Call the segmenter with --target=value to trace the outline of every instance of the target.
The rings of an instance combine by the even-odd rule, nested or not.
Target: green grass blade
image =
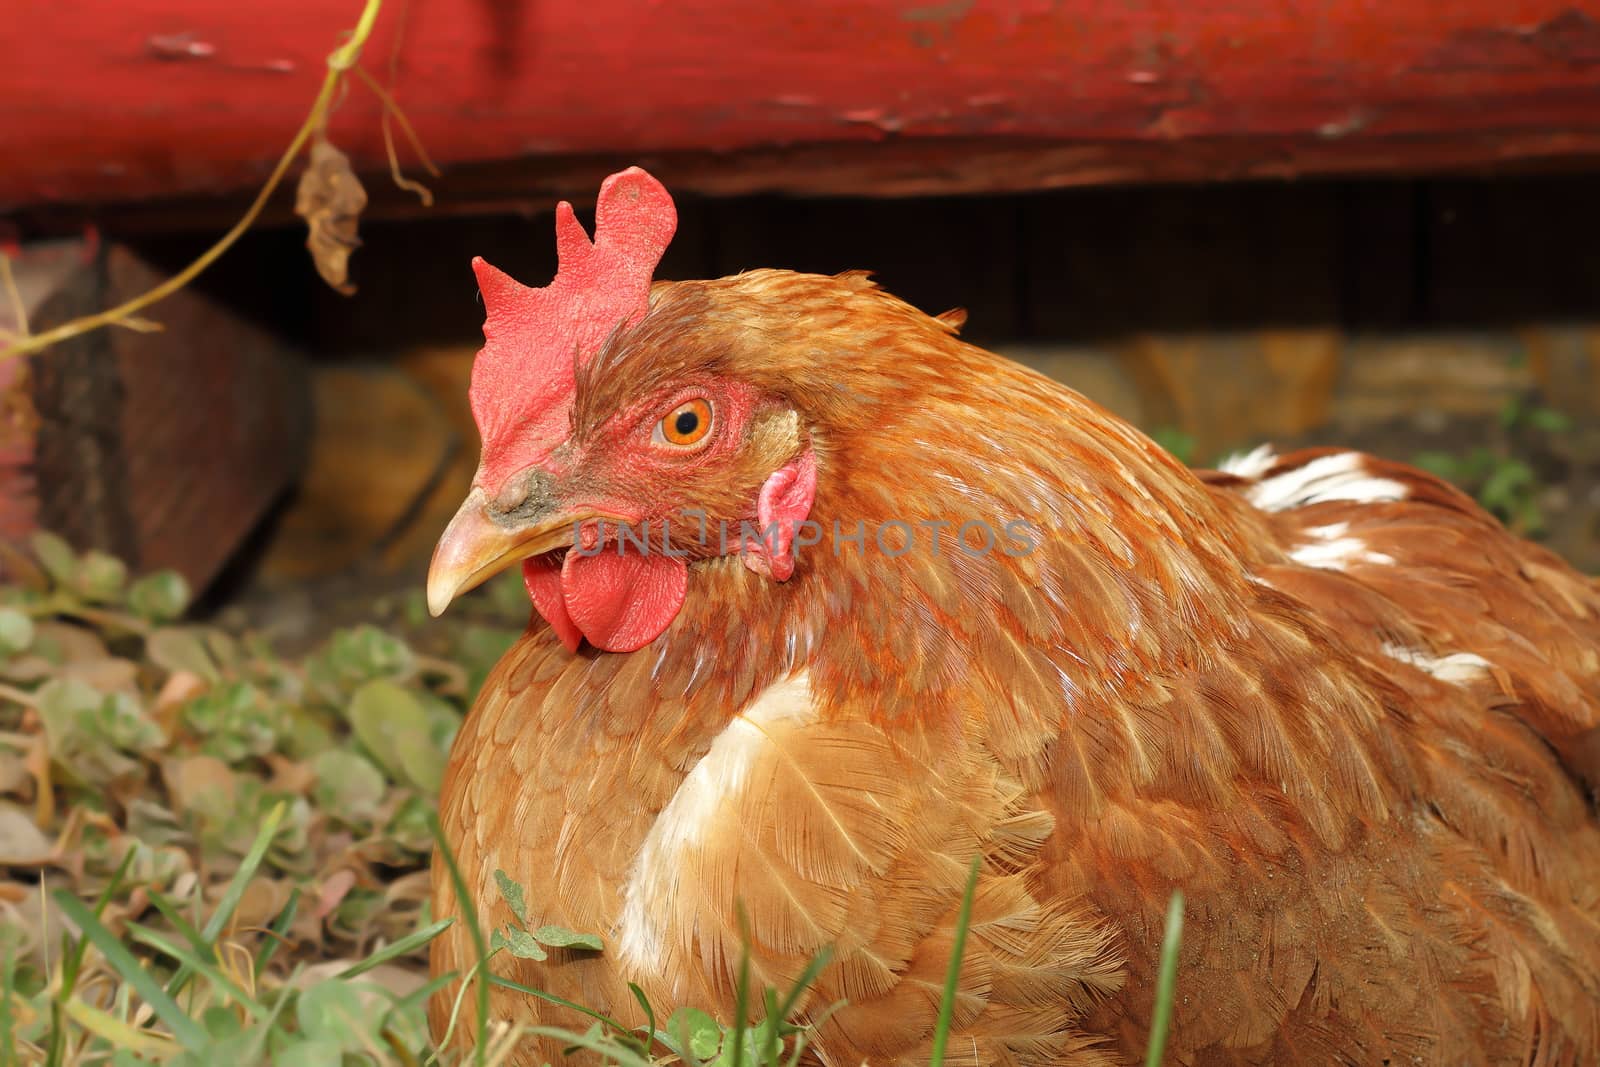
[[[454,920],[447,917],[394,942],[337,974],[335,979],[348,979],[353,978],[382,964],[403,956],[428,943],[453,924]]]
[[[646,1019],[645,1034],[645,1045],[647,1054],[656,1035],[656,1019],[653,1007],[641,987],[635,983],[630,981],[628,987],[645,1014]]]
[[[953,941],[952,954],[946,977],[930,1054],[929,1067],[942,1067],[946,1047],[952,1023],[961,964],[971,920],[971,912],[982,856],[975,856],[972,861],[959,912]]]
[[[470,895],[456,859],[446,840],[436,814],[428,812],[428,825],[441,857],[445,862],[460,912],[466,924],[477,955],[478,976],[475,989],[476,1022],[473,1061],[476,1067],[484,1067],[486,1060],[489,1002],[489,992],[487,960],[489,953],[477,913],[476,904]]]
[[[85,1055],[80,1058],[80,1064],[92,1058],[90,1051],[96,1043],[126,1054],[146,1057],[157,1062],[170,1058],[178,1049],[168,1037],[150,1035],[123,1016],[90,1005],[80,999],[74,998],[66,1003],[64,1010],[69,1017],[91,1036],[84,1044]]]
[[[46,1067],[61,1067],[64,1061],[68,1029],[63,1006],[73,994],[89,942],[87,938],[79,938],[75,942],[63,934],[62,979],[60,992],[51,1000],[51,1025],[46,1054]],[[98,920],[121,885],[136,855],[135,849],[130,848],[125,852],[121,861],[97,899],[92,911],[93,916]]]
[[[180,964],[203,976],[246,1009],[252,1016],[259,1020],[268,1014],[268,1010],[222,972],[213,959],[207,959],[147,927],[129,922],[128,935],[132,940],[164,954]]]
[[[724,1043],[724,1059],[728,1060],[731,1067],[743,1067],[747,1021],[750,974],[750,937],[742,904],[739,909],[741,933],[741,949],[739,969],[736,986],[733,1025]],[[728,1040],[732,1041],[731,1058],[726,1054]]]
[[[821,1026],[828,1018],[848,1003],[842,999],[830,1005],[808,1022],[807,1027],[795,1036],[795,1045],[782,1067],[797,1067],[817,1027]]]
[[[254,972],[257,976],[261,975],[279,948],[287,939],[287,932],[292,925],[296,916],[301,893],[300,888],[295,888],[291,892],[288,900],[269,929],[269,934],[264,939],[254,961]]]
[[[397,997],[392,1000],[392,1011],[399,1014],[407,1014],[424,1010],[427,1002],[434,994],[459,977],[459,972],[452,971],[437,977],[402,997]]]
[[[203,928],[203,937],[207,943],[214,944],[233,915],[251,879],[259,868],[286,812],[287,802],[281,801],[267,814],[255,839],[229,884],[216,910]]]
[[[826,966],[831,961],[832,949],[826,946],[813,957],[791,988],[778,1009],[779,1021],[788,1021],[800,1000]]]
[[[446,841],[436,816],[429,814],[429,825],[441,858],[445,862],[461,914],[478,955],[477,969],[481,975],[476,984],[477,1031],[478,1039],[475,1043],[474,1060],[477,1067],[483,1067],[488,1025],[488,995],[491,986],[514,990],[579,1012],[621,1033],[629,1033],[625,1026],[610,1017],[555,995],[494,975],[488,971],[487,961],[490,954],[474,904],[470,897],[458,864]]]
[[[98,920],[120,887],[136,855],[135,849],[129,848],[115,871],[97,899],[92,910],[93,916]],[[88,944],[87,939],[79,939],[63,960],[63,981],[61,995],[63,999],[74,991],[76,982]]]
[[[57,890],[52,894],[58,907],[83,931],[84,937],[98,948],[109,964],[169,1028],[177,1041],[187,1050],[198,1053],[208,1042],[208,1034],[188,1016],[111,932],[84,904],[67,891]]]
[[[587,1049],[600,1054],[619,1067],[654,1067],[651,1061],[620,1044],[612,1037],[597,1038],[556,1027],[529,1027],[526,1032],[530,1035],[549,1037],[559,1040],[567,1045]]]
[[[1173,891],[1167,911],[1151,1031],[1145,1059],[1145,1067],[1159,1067],[1163,1057],[1170,1024],[1176,984],[1179,951],[1181,943],[1184,918],[1184,897],[1181,891]]]
[[[627,1028],[614,1019],[600,1012],[564,998],[524,984],[492,974],[488,976],[488,985],[519,992],[580,1013],[615,1030],[625,1033],[631,1032]]]
[[[173,926],[177,931],[193,948],[197,952],[203,955],[211,955],[212,945],[204,939],[200,931],[185,919],[178,910],[177,906],[163,895],[153,890],[147,890],[147,895],[150,902]]]
[[[254,1064],[264,1062],[264,1050],[267,1042],[277,1030],[278,1019],[294,998],[287,996],[278,996],[266,1020],[256,1028],[250,1042],[237,1062],[244,1064]],[[302,972],[302,967],[296,965],[289,979],[285,984],[286,988],[293,988],[297,979]]]
[[[285,814],[287,803],[281,800],[267,814],[256,837],[230,882],[216,910],[203,928],[200,935],[205,944],[212,947],[213,954],[216,941],[233,915],[251,879],[259,868]],[[175,998],[193,977],[193,969],[185,964],[179,968],[167,985],[167,991]]]

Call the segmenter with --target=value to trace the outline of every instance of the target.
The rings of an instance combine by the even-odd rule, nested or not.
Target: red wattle
[[[568,551],[561,573],[561,588],[570,620],[595,647],[612,652],[631,652],[651,642],[668,627],[681,608],[687,592],[687,567],[684,560],[658,552],[618,551],[612,543],[595,555],[581,555],[575,551]]]
[[[584,635],[569,614],[562,591],[562,566],[550,553],[524,560],[523,571],[525,585],[536,610],[548,623],[569,652],[576,652]]]

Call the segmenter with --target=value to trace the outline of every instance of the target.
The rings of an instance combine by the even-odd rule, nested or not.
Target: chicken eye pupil
[[[685,410],[677,414],[674,423],[674,428],[677,434],[684,436],[689,436],[698,428],[699,420],[697,413],[691,410]]]

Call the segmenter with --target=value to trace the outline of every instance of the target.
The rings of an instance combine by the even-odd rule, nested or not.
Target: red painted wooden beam
[[[693,186],[715,191],[753,187],[883,192],[874,159],[899,169],[897,191],[1276,172],[1437,167],[1600,152],[1600,0],[388,0],[364,63],[393,89],[435,158],[448,165],[516,160],[502,193],[524,178],[588,170],[581,160],[664,159]],[[12,0],[0,31],[0,207],[236,192],[260,181],[301,120],[341,31],[353,25],[361,0],[276,0],[268,5],[195,0]],[[355,81],[333,122],[332,137],[366,168],[383,167],[378,101]]]

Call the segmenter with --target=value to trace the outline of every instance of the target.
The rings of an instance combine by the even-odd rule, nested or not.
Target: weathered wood
[[[30,357],[0,362],[4,418],[0,451],[0,537],[17,542],[35,528],[52,529],[79,546],[112,551],[138,569],[174,568],[203,589],[301,468],[309,423],[308,389],[302,359],[262,329],[193,290],[183,290],[149,313],[166,328],[149,334],[119,328],[85,334]],[[26,247],[18,261],[19,287],[32,329],[41,330],[128,299],[163,279],[161,275],[117,244],[101,249],[76,241]],[[0,312],[0,326],[16,329],[9,312]]]
[[[679,194],[768,190],[894,194],[1050,187],[1071,184],[1383,170],[1413,171],[1600,154],[1600,7],[1595,0],[1404,0],[1376,6],[1364,0],[1218,0],[1214,3],[1017,0],[639,3],[635,0],[444,1],[387,7],[364,56],[369,69],[387,78],[435,159],[449,166],[509,161],[448,184],[456,204],[592,190],[595,176],[623,161],[649,161]],[[24,0],[0,24],[0,92],[7,162],[0,170],[0,206],[212,194],[258,184],[304,115],[335,43],[361,6],[347,0],[280,0],[266,20],[255,7],[200,0],[102,0],[88,5]],[[333,120],[332,137],[365,170],[383,169],[379,101],[355,82]]]
[[[464,401],[475,346],[411,353],[397,365],[323,365],[315,371],[316,422],[310,459],[297,493],[276,524],[258,573],[266,581],[297,581],[358,568],[377,573],[426,559],[436,538],[469,489],[477,458],[477,437]]]
[[[7,414],[0,536],[19,540],[38,527],[57,530],[83,546],[95,546],[130,558],[136,548],[120,487],[126,484],[114,431],[107,419],[119,406],[120,377],[107,371],[106,338],[85,335],[66,340],[39,357],[0,360],[0,378]],[[105,288],[103,263],[92,244],[75,241],[59,241],[25,247],[13,264],[22,313],[8,300],[0,300],[0,328],[15,336],[25,327],[37,331],[100,309]]]

